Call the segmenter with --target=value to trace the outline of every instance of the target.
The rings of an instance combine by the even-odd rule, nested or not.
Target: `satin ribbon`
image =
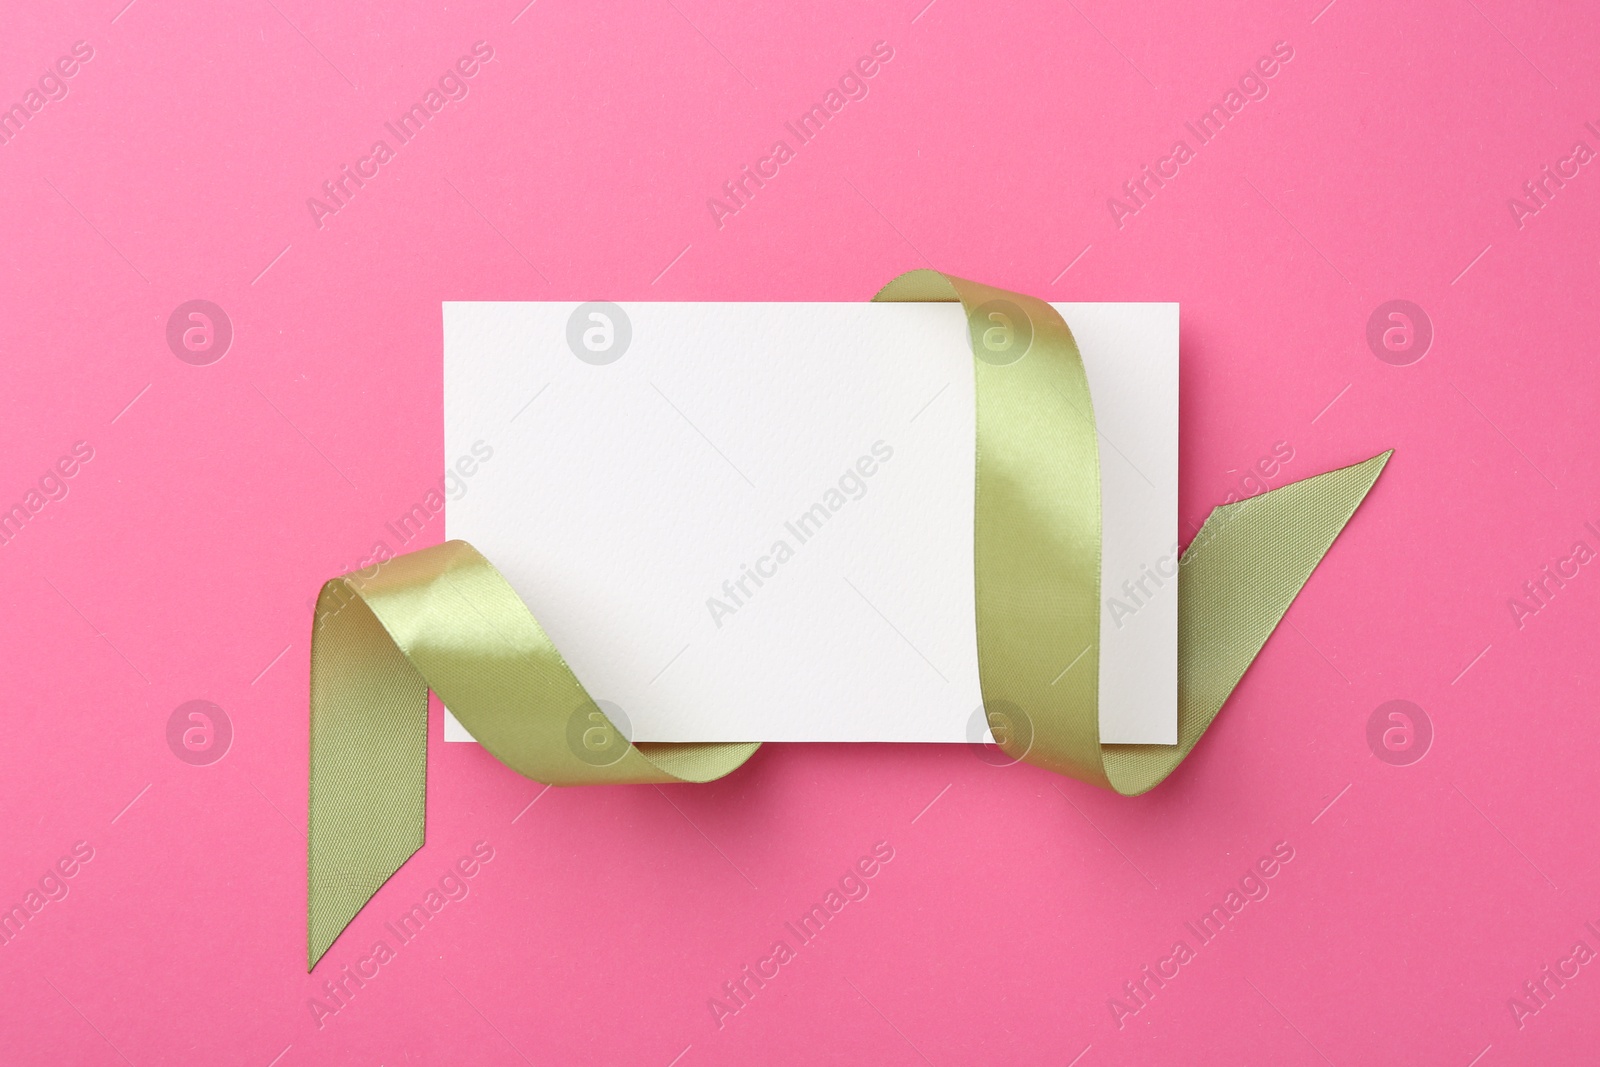
[[[1007,756],[1131,796],[1153,789],[1188,755],[1377,478],[1392,452],[1214,509],[1182,557],[1179,570],[1178,745],[1101,745],[1098,733],[1098,668],[1101,532],[1098,438],[1083,364],[1068,326],[1046,301],[922,269],[895,278],[876,300],[962,302],[970,328],[976,383],[974,574],[980,685],[993,736]],[[427,693],[431,688],[484,747],[518,773],[555,785],[704,782],[729,774],[756,752],[757,743],[631,744],[609,722],[526,606],[490,562],[465,542],[452,540],[325,583],[318,599],[311,650],[311,756],[308,850],[308,970],[381,886],[424,843]]]

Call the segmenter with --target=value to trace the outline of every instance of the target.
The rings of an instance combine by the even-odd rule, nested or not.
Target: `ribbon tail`
[[[1188,754],[1221,709],[1310,576],[1366,496],[1394,451],[1389,450],[1364,462],[1299,481],[1249,499],[1215,508],[1181,559],[1179,583],[1178,746],[1104,745],[1102,751],[1108,778],[1118,793],[1137,796],[1159,784]]]
[[[396,557],[369,574],[351,574],[326,583],[319,598],[311,654],[311,758],[308,847],[308,969],[314,965],[371,897],[424,844],[428,690],[434,690],[477,740],[503,763],[529,778],[557,785],[707,782],[728,774],[754,755],[757,743],[631,743],[591,698],[528,609],[490,561],[459,540]]]
[[[325,583],[318,600],[311,654],[310,689],[310,783],[308,817],[308,972],[372,896],[424,843],[427,705],[427,686],[368,606],[342,578]]]

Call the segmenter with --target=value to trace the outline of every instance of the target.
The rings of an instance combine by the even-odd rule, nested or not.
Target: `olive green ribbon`
[[[1154,788],[1188,755],[1379,475],[1392,452],[1214,509],[1179,561],[1178,745],[1101,745],[1097,726],[1101,527],[1098,440],[1086,375],[1071,331],[1045,301],[924,269],[899,276],[877,295],[879,301],[960,301],[969,322],[976,382],[974,571],[979,682],[993,738],[1007,756],[1132,796]],[[308,970],[371,898],[424,842],[427,692],[430,688],[494,757],[527,777],[555,785],[704,782],[729,774],[755,753],[758,743],[629,743],[610,723],[520,598],[491,563],[466,542],[452,541],[328,581],[318,598],[311,651],[308,870]]]

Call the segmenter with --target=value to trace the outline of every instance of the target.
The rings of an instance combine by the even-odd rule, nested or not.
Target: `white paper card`
[[[967,327],[958,304],[790,303],[446,303],[444,310],[445,456],[454,474],[446,516],[446,537],[469,540],[505,574],[591,695],[620,709],[634,741],[963,742],[988,739],[979,690],[972,581],[974,384]],[[1104,564],[1100,677],[1102,738],[1109,742],[1176,743],[1178,310],[1176,304],[1058,304],[1083,353],[1101,434]],[[1061,670],[1093,669],[1094,655],[1062,648]],[[446,739],[471,740],[457,722],[447,719]]]

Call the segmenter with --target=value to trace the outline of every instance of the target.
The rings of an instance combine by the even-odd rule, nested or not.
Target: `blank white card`
[[[443,304],[447,537],[471,542],[497,566],[543,626],[585,687],[636,741],[961,742],[989,739],[979,688],[972,567],[975,424],[973,358],[961,305],[927,303],[448,303]],[[1087,369],[1100,436],[1104,532],[1101,649],[1059,648],[1060,671],[1099,669],[1101,737],[1106,742],[1176,744],[1177,587],[1178,305],[1169,303],[1081,304],[1056,304],[1077,339]],[[446,739],[471,740],[451,718]]]

